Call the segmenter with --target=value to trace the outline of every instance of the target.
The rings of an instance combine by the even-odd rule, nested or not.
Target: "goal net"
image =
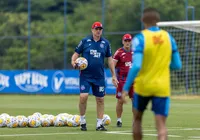
[[[167,30],[175,39],[177,43],[178,49],[181,56],[182,64],[182,69],[178,71],[172,71],[171,74],[171,82],[172,94],[200,94],[200,21],[180,21],[176,22],[175,21],[171,22],[159,22],[158,25],[161,29]]]

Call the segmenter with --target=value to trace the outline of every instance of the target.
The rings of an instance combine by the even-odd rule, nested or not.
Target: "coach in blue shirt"
[[[118,83],[117,79],[115,75],[115,71],[112,57],[111,48],[109,42],[109,41],[102,37],[101,37],[103,29],[102,23],[98,22],[94,22],[91,29],[92,33],[92,35],[85,38],[81,40],[79,44],[76,48],[74,54],[73,54],[71,59],[71,63],[74,68],[77,66],[75,60],[80,56],[78,55],[82,54],[82,57],[86,58],[88,62],[88,65],[86,69],[80,71],[80,97],[79,108],[81,119],[81,130],[83,131],[87,131],[85,115],[87,102],[88,97],[90,88],[92,88],[93,95],[96,97],[97,111],[97,121],[96,130],[99,131],[107,131],[102,122],[104,111],[104,104],[105,86],[104,65],[104,58],[107,57],[108,59],[108,64],[112,74],[112,80],[113,84],[117,87],[117,83]]]

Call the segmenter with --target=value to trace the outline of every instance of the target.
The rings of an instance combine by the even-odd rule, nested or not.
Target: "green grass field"
[[[43,128],[45,127],[33,128],[0,128],[0,140],[131,140],[131,129],[132,119],[131,102],[125,105],[124,104],[123,123],[123,128],[116,128],[115,105],[116,101],[115,96],[105,96],[105,113],[111,117],[112,121],[111,125],[107,126],[108,130],[107,132],[96,132],[95,128],[96,124],[96,109],[95,98],[91,94],[88,101],[86,119],[87,119],[88,131],[86,132],[82,132],[79,127],[51,127]],[[62,95],[20,95],[1,95],[0,106],[0,113],[7,113],[14,116],[19,115],[23,115],[28,116],[36,112],[51,114],[55,115],[64,112],[72,114],[78,114],[78,106],[79,96],[71,95],[66,96]],[[200,97],[190,98],[191,99],[186,98],[178,99],[180,98],[172,99],[171,104],[171,108],[170,115],[167,122],[168,129],[169,135],[169,140],[195,140],[200,139]],[[154,118],[149,105],[149,109],[145,113],[143,125],[144,137],[145,140],[156,140],[156,132],[154,126]]]

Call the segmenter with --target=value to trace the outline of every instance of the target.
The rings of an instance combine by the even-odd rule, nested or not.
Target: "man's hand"
[[[75,69],[79,69],[78,62],[77,64],[74,60],[72,63],[73,68]]]
[[[122,94],[121,98],[122,102],[126,104],[127,103],[126,96],[128,93],[128,92],[123,90],[122,93]]]
[[[115,87],[118,87],[118,83],[119,83],[115,75],[114,77],[113,75],[112,79],[112,83],[113,83]]]

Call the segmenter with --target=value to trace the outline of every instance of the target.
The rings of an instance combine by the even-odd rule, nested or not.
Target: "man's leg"
[[[104,108],[104,103],[105,87],[105,80],[103,77],[102,79],[98,79],[92,84],[92,88],[93,94],[96,98],[96,103],[97,119],[97,123],[96,130],[99,131],[107,131],[107,130],[104,126],[102,120],[103,122]]]
[[[143,113],[146,108],[146,105],[147,107],[149,100],[152,98],[150,97],[145,97],[140,95],[136,93],[134,93],[134,97],[133,95],[134,101],[132,99],[133,109],[133,121],[134,119],[133,123],[134,121],[133,130],[133,139],[136,140],[142,140],[142,119]]]
[[[96,97],[96,103],[97,117],[97,126],[95,127],[100,127],[102,125],[102,121],[104,113],[104,97]]]
[[[136,140],[142,140],[142,120],[143,112],[140,112],[133,108],[133,118],[134,116],[133,121],[134,119],[133,123],[134,121],[133,130],[133,139]]]
[[[80,95],[79,106],[80,117],[81,115],[80,120],[81,130],[86,131],[87,130],[86,125],[86,121],[85,117],[86,109],[87,105],[88,93],[81,93]]]
[[[123,103],[121,99],[118,99],[117,101],[116,108],[117,122],[117,127],[121,127],[122,126],[122,122],[121,118],[123,110]]]
[[[123,87],[123,85],[126,83],[123,81],[119,81],[116,93],[117,102],[116,105],[116,109],[117,121],[117,125],[116,123],[117,127],[121,127],[122,126],[122,122],[121,118],[123,110],[123,103],[121,99],[119,98],[121,98],[121,94]]]
[[[167,140],[167,135],[166,120],[168,115],[170,103],[170,98],[168,97],[153,97],[152,100],[152,111],[154,111],[155,117],[156,127],[158,135],[158,140]]]
[[[167,134],[166,121],[166,117],[164,116],[159,115],[155,115],[156,127],[158,134],[158,140],[167,140]]]

